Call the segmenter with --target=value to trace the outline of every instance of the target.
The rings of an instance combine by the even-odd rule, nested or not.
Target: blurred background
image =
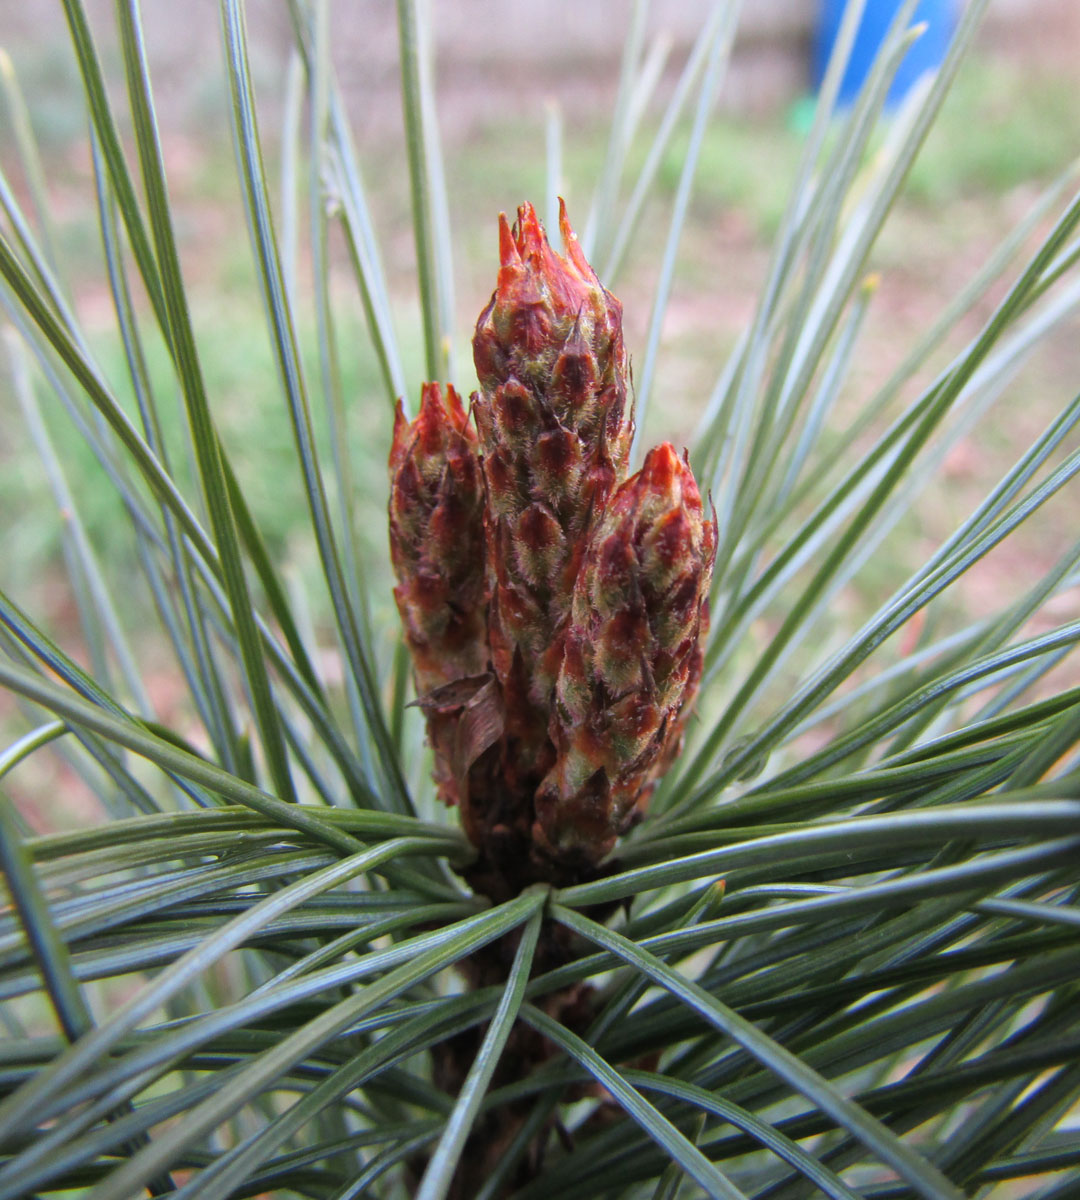
[[[841,410],[854,413],[1054,178],[1080,155],[1079,0],[991,0],[988,17],[873,255],[876,290]],[[624,0],[595,0],[571,6],[556,0],[442,0],[433,4],[436,84],[453,234],[460,390],[473,386],[467,338],[495,282],[497,213],[546,196],[545,129],[555,113],[563,135],[561,185],[575,225],[584,223],[604,156],[630,7]],[[217,0],[147,0],[142,11],[184,272],[214,410],[242,483],[273,551],[300,577],[314,565],[312,539],[244,226],[230,136]],[[745,4],[732,60],[704,145],[667,318],[646,443],[664,438],[686,443],[734,340],[750,320],[805,135],[822,7],[813,0],[757,0]],[[102,262],[81,92],[62,8],[55,0],[0,0],[0,39],[27,100],[75,305],[102,365],[122,381],[122,355]],[[395,7],[381,0],[341,0],[330,8],[331,43],[390,284],[411,392],[419,389],[422,349],[400,102]],[[868,564],[838,621],[851,620],[940,542],[1075,391],[1080,377],[1080,329],[1074,317],[1053,337],[986,421],[949,455],[943,486],[902,519],[889,561]],[[60,522],[40,463],[23,428],[5,364],[0,365],[0,505],[5,585],[55,630],[73,632],[78,621],[62,570]],[[373,514],[384,509],[390,419],[343,245],[333,245],[334,277],[356,477]],[[624,269],[604,282],[623,300],[630,355],[641,354],[687,132],[674,138]],[[279,172],[291,42],[288,9],[283,0],[250,0],[247,16],[263,136],[270,170]],[[625,178],[633,180],[707,8],[698,0],[655,0],[644,35],[659,79]],[[971,612],[987,611],[1005,588],[1047,570],[1072,534],[1053,521],[1039,518],[963,580],[957,591]],[[99,554],[120,569],[132,548],[112,535],[119,504],[80,439],[42,392],[46,419]],[[86,7],[120,113],[126,111],[111,0],[87,0]],[[1008,272],[930,364],[935,370],[978,329],[1013,275]],[[16,194],[27,203],[6,110],[0,118],[0,157]],[[303,215],[294,271],[301,299],[310,292]],[[373,518],[361,531],[379,561],[385,558],[385,529]],[[149,682],[160,698],[176,682],[170,671]],[[150,370],[168,380],[167,356],[160,345]],[[300,330],[312,354],[312,323]]]

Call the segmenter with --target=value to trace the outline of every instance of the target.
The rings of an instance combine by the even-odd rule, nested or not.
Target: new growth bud
[[[489,550],[494,576],[491,631],[493,666],[505,687],[515,674],[515,657],[532,704],[545,714],[558,667],[557,636],[569,610],[573,584],[591,526],[625,467],[633,425],[627,405],[627,360],[622,336],[620,303],[601,286],[583,254],[562,207],[560,224],[568,255],[564,259],[552,249],[531,205],[521,206],[514,229],[500,216],[500,268],[497,288],[477,325],[472,347],[481,391],[475,407],[489,500]]]
[[[423,386],[420,413],[410,424],[398,404],[390,460],[391,488],[389,508],[391,559],[397,582],[394,593],[413,663],[416,691],[421,698],[463,678],[480,676],[488,670],[487,625],[487,591],[484,557],[483,509],[484,491],[476,439],[459,396],[452,387],[429,383]],[[450,803],[457,799],[450,763],[454,726],[453,718],[428,708],[429,735],[436,753],[436,771],[442,797]]]
[[[454,388],[425,384],[419,417],[409,424],[399,410],[391,456],[390,527],[397,598],[436,761],[436,778],[442,798],[460,804],[463,827],[480,852],[470,880],[488,896],[512,895],[533,880],[561,881],[592,871],[646,801],[657,777],[676,756],[703,666],[701,646],[716,536],[688,466],[667,443],[649,453],[639,474],[624,482],[633,428],[621,305],[598,281],[560,208],[565,257],[553,251],[531,205],[524,204],[514,225],[499,217],[500,268],[495,292],[477,323],[472,349],[481,390],[473,397],[474,433]]]
[[[715,549],[715,524],[705,518],[699,492],[689,468],[668,443],[649,452],[641,471],[619,487],[594,533],[575,588],[550,727],[558,758],[536,795],[537,836],[557,858],[578,857],[595,862],[608,852],[648,792],[656,766],[673,756],[701,674],[699,639],[707,622],[706,601]]]

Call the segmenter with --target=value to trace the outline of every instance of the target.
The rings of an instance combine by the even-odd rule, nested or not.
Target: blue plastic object
[[[956,5],[954,0],[921,0],[910,23],[926,22],[927,29],[911,48],[899,66],[886,100],[887,107],[893,107],[899,103],[915,83],[926,71],[936,69],[943,61],[956,24]],[[856,98],[901,4],[901,0],[867,0],[839,93],[839,104],[848,105]],[[820,88],[846,5],[846,0],[820,0],[819,21],[814,49],[814,88]]]

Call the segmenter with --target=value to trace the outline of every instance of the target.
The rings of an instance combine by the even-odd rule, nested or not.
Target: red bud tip
[[[551,247],[546,233],[533,205],[526,201],[518,208],[516,221],[512,227],[504,212],[499,215],[500,270],[493,305],[505,313],[541,307],[546,309],[547,324],[573,319],[584,309],[595,316],[606,311],[605,336],[614,336],[618,344],[615,352],[621,358],[624,353],[618,331],[622,307],[600,285],[569,224],[563,204],[560,209],[560,225],[566,245],[566,259]],[[485,326],[492,311],[490,305],[478,322],[478,335]],[[553,346],[561,343],[566,333],[550,337]],[[528,343],[525,348],[528,355],[536,355],[537,349]],[[499,325],[499,338],[506,339],[510,335]]]
[[[472,432],[468,429],[468,417],[461,398],[452,385],[445,385],[445,402],[442,385],[433,381],[422,384],[420,412],[418,418],[418,425],[425,440],[440,438],[443,427],[449,424],[453,430],[470,437]]]
[[[559,196],[559,224],[567,257],[582,278],[588,280],[595,280],[595,273],[586,258],[576,234],[570,224],[564,199]]]
[[[402,398],[398,398],[395,407],[395,414],[389,464],[391,472],[396,472],[400,465],[405,453],[410,423],[405,415]]]
[[[513,232],[505,213],[500,211],[499,218],[499,241],[500,263],[503,268],[516,267],[521,267],[521,259]]]
[[[671,491],[677,475],[681,474],[685,469],[673,445],[665,442],[649,451],[642,467],[640,477],[644,486],[655,491]]]
[[[532,204],[526,201],[518,208],[516,229],[515,230],[518,249],[523,261],[539,267],[546,256],[545,251],[550,253],[545,232]]]
[[[421,387],[421,415],[433,404],[441,406],[441,390],[439,384],[435,382],[424,382]]]

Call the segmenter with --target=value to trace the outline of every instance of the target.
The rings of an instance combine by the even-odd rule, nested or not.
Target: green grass
[[[978,193],[1000,194],[1054,176],[1075,160],[1080,144],[1080,120],[1073,88],[1065,75],[1030,68],[1002,57],[988,55],[974,61],[960,77],[944,117],[932,134],[910,177],[909,196],[924,206],[942,205]]]

